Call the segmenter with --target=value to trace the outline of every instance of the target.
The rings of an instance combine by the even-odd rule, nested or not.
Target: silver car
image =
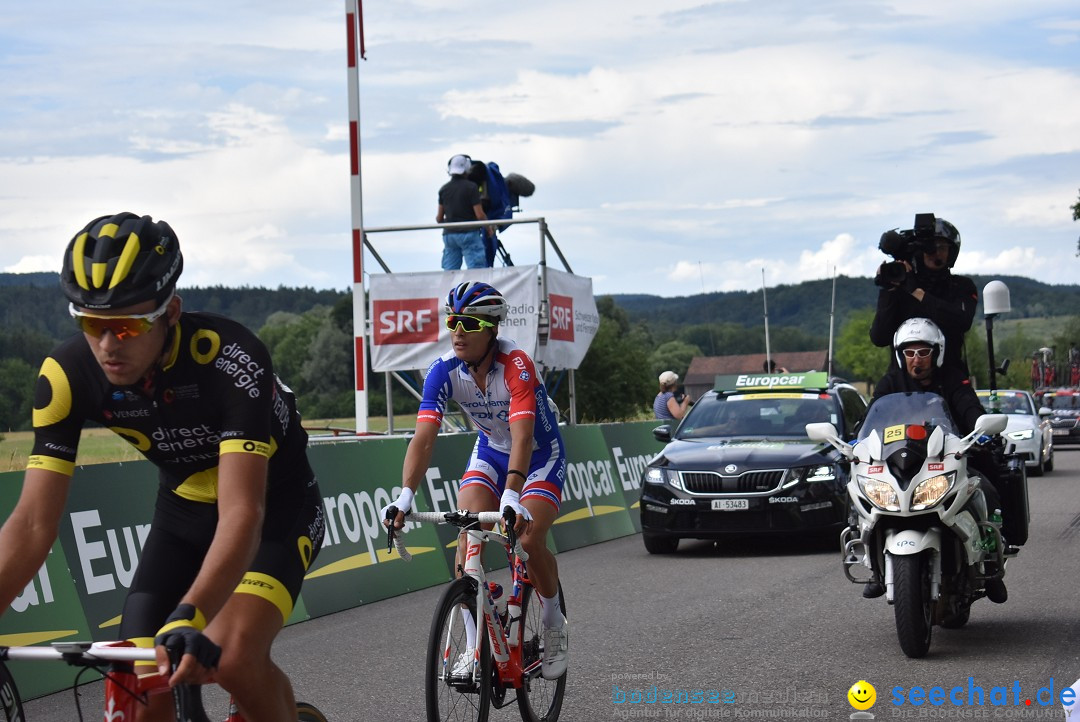
[[[1031,394],[1022,390],[1009,389],[996,391],[998,406],[996,412],[1009,414],[1008,425],[1003,435],[1008,445],[1015,445],[1015,450],[1024,458],[1029,476],[1038,476],[1053,469],[1053,434],[1050,421],[1052,411],[1047,408],[1038,408]],[[990,412],[991,402],[989,390],[978,390],[977,393],[983,406]]]

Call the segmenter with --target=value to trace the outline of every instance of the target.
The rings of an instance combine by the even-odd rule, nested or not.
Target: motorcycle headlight
[[[678,475],[678,472],[659,467],[653,467],[647,469],[643,477],[644,483],[649,484],[662,485],[667,484],[677,489],[684,489]]]
[[[860,475],[858,481],[862,489],[865,496],[877,507],[887,511],[899,511],[900,508],[897,494],[893,487],[887,483]]]
[[[1016,440],[1028,440],[1033,438],[1035,430],[1029,429],[1010,432],[1006,435],[1011,439]]]
[[[917,511],[926,509],[938,504],[952,486],[955,478],[955,471],[947,474],[940,474],[920,482],[914,490],[912,498],[912,510]]]

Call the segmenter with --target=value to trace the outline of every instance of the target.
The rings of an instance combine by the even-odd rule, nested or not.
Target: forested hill
[[[635,322],[670,329],[705,323],[732,323],[759,328],[763,323],[762,291],[721,292],[672,297],[644,295],[613,295],[613,301]],[[331,306],[348,302],[350,291],[320,290],[309,288],[228,288],[218,287],[182,289],[186,309],[222,313],[258,330],[274,312],[303,313],[316,305]],[[74,330],[67,312],[67,302],[59,291],[56,273],[0,274],[0,329],[24,328],[52,339],[64,338]],[[769,327],[796,327],[809,334],[827,335],[833,292],[832,281],[827,279],[767,288]],[[1080,311],[1080,285],[1050,285],[1029,278],[977,276],[972,277],[980,291],[994,277],[1005,282],[1010,290],[1013,309],[1010,318],[1074,315]],[[870,278],[836,278],[835,304],[837,331],[852,311],[874,307],[878,291]],[[0,350],[0,356],[10,355],[10,350]]]
[[[75,327],[68,313],[68,303],[59,289],[58,273],[8,274],[0,273],[0,332],[0,340],[11,338],[10,333],[17,329],[27,333],[37,342],[34,349],[1,348],[7,344],[0,343],[0,358],[26,355],[35,367],[52,343],[74,333]],[[229,288],[217,286],[205,288],[182,288],[185,310],[213,312],[228,316],[256,330],[260,329],[274,312],[283,312],[301,314],[319,305],[333,307],[351,297],[350,292],[307,288]],[[45,346],[44,351],[37,347],[39,342]]]
[[[666,298],[648,295],[614,295],[615,304],[626,311],[632,321],[639,321],[649,325],[681,325],[725,322],[757,327],[763,324],[764,310],[762,290],[719,292]],[[798,284],[767,287],[766,292],[769,325],[797,327],[810,334],[828,334],[833,292],[832,280],[815,280]],[[1009,319],[1080,314],[1080,285],[1050,285],[1028,278],[1016,276],[976,276],[971,277],[979,291],[991,280],[1001,280],[1009,287],[1012,307]],[[875,307],[878,291],[871,278],[853,278],[840,276],[836,278],[835,301],[835,329],[839,329],[851,312]],[[976,318],[982,318],[981,303]]]

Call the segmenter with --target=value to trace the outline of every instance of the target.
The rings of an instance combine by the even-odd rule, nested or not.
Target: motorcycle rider
[[[894,335],[892,344],[898,368],[891,368],[875,387],[871,403],[888,394],[911,392],[932,392],[943,398],[958,432],[967,436],[975,427],[976,422],[985,412],[968,378],[956,369],[943,364],[946,346],[944,334],[931,320],[924,318],[912,318],[902,323]],[[997,487],[999,482],[996,463],[992,455],[976,452],[969,456],[970,465],[989,479],[991,483],[981,485],[989,509],[1002,509],[1002,496]],[[992,602],[1003,603],[1007,598],[1007,591],[1001,578],[985,582],[987,596]],[[876,598],[885,593],[884,586],[876,575],[864,588],[863,597]]]
[[[960,234],[953,224],[932,214],[917,214],[914,228],[908,231],[886,231],[878,247],[894,256],[904,269],[902,273],[888,273],[888,266],[896,264],[883,263],[876,274],[875,282],[880,288],[875,316],[869,334],[874,346],[885,347],[892,343],[893,336],[903,322],[912,318],[927,318],[938,326],[947,341],[943,357],[943,365],[955,368],[966,376],[968,369],[962,355],[964,335],[972,326],[978,298],[976,286],[971,279],[950,272],[958,257],[961,241]]]

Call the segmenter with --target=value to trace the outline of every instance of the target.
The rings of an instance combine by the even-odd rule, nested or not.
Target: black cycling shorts
[[[130,639],[140,646],[152,646],[154,636],[194,582],[214,536],[218,517],[216,504],[190,501],[162,488],[157,499],[154,516],[124,607],[119,633],[121,639]],[[283,624],[289,617],[300,591],[304,575],[321,547],[325,528],[325,515],[317,482],[313,477],[308,485],[296,491],[275,489],[269,496],[262,531],[262,539],[250,568],[234,592],[260,595],[281,610]]]

